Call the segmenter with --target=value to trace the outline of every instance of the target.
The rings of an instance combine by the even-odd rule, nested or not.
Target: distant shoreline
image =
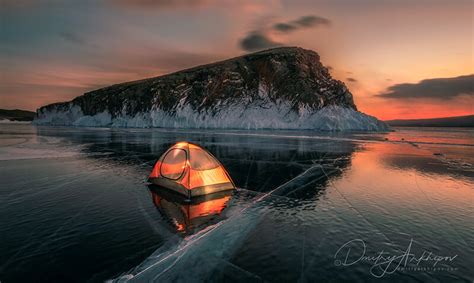
[[[403,119],[391,120],[383,121],[393,127],[460,127],[464,128],[469,127],[474,127],[474,115],[465,115],[467,116],[446,117],[442,118],[420,119]]]
[[[470,128],[474,128],[474,115],[467,115],[465,116],[445,117],[439,118],[417,119],[399,119],[389,120],[383,121],[392,127],[449,127]],[[22,110],[16,109],[12,110],[0,109],[0,123],[4,124],[7,123],[29,123],[33,121],[36,113],[31,111]]]
[[[36,113],[31,111],[16,109],[10,110],[4,109],[0,109],[0,122],[2,123],[6,123],[7,121],[16,122],[29,122],[33,121],[34,117],[35,117]]]

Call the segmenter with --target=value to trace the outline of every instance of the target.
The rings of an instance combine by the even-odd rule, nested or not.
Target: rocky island
[[[34,123],[40,125],[91,126],[102,127],[153,127],[251,129],[305,129],[331,131],[384,131],[390,128],[384,123],[374,117],[358,112],[351,93],[343,83],[332,78],[316,52],[296,47],[281,47],[258,52],[157,77],[114,85],[86,93],[68,102],[56,103],[38,108]]]
[[[0,122],[29,122],[33,120],[35,116],[35,112],[30,111],[26,110],[15,109],[11,110],[4,109],[0,109]]]

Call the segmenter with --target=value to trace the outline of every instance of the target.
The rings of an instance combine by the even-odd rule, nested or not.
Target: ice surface
[[[472,277],[471,258],[473,165],[473,131],[469,129],[398,128],[396,132],[378,133],[334,133],[307,131],[277,131],[138,129],[116,129],[44,127],[0,125],[0,167],[2,179],[0,215],[4,216],[0,231],[2,238],[1,253],[5,258],[1,274],[5,282],[30,282],[40,278],[50,282],[58,278],[74,278],[80,281],[102,281],[112,278],[141,282],[221,282],[252,282],[259,281],[310,282],[331,281],[364,282],[371,281],[370,262],[347,268],[335,266],[334,254],[343,244],[354,239],[363,239],[367,244],[367,256],[376,256],[381,250],[391,255],[398,255],[405,251],[411,238],[415,241],[412,252],[419,256],[426,250],[442,256],[458,255],[453,265],[455,271],[429,272],[399,272],[383,277],[388,281],[398,282],[467,281]],[[251,191],[237,190],[221,215],[199,226],[191,236],[177,232],[163,213],[157,209],[144,182],[156,159],[173,141],[190,140],[207,148],[223,162],[237,185]],[[284,183],[288,183],[262,199],[266,193]],[[320,164],[329,178],[321,179]],[[77,253],[89,255],[78,258]],[[340,170],[331,176],[332,169]]]
[[[0,119],[0,124],[29,124],[32,122],[28,121],[16,121],[5,119]]]
[[[0,140],[0,161],[13,160],[31,159],[54,158],[70,157],[79,155],[81,146],[75,148],[70,146],[64,146],[62,139],[51,137],[42,137],[41,141],[29,138],[25,138],[21,136],[17,137],[15,136],[11,138],[4,138]]]
[[[192,281],[205,282],[209,280],[209,276],[219,271],[219,267],[226,264],[230,258],[241,245],[246,236],[257,226],[270,207],[265,202],[271,202],[273,197],[285,196],[303,186],[313,183],[319,179],[332,174],[338,170],[323,167],[319,164],[315,164],[296,177],[268,192],[257,196],[242,207],[236,208],[228,218],[201,231],[183,240],[178,244],[164,245],[156,251],[140,265],[130,272],[116,279],[117,282],[174,282],[179,281],[188,282]]]

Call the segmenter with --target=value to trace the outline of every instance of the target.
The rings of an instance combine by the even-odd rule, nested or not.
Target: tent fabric
[[[169,151],[163,159],[162,165],[160,169],[160,173],[165,177],[173,180],[177,179],[183,175],[186,164],[186,152],[182,149],[174,149]]]
[[[156,163],[149,177],[149,181],[154,184],[173,190],[188,197],[192,197],[227,190],[235,189],[233,182],[225,169],[219,161],[206,150],[197,145],[186,142],[178,142],[165,152]]]

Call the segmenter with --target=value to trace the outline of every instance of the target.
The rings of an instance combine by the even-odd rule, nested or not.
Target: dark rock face
[[[243,124],[229,125],[238,128],[292,128],[290,121],[302,123],[301,116],[304,112],[306,116],[327,106],[335,106],[357,111],[352,95],[342,82],[332,79],[327,68],[321,64],[319,56],[316,52],[295,47],[282,47],[254,53],[211,64],[201,66],[154,78],[114,85],[87,93],[69,102],[57,103],[42,107],[38,111],[37,124],[61,124],[111,126],[139,126],[204,127],[217,128],[226,126],[212,121],[213,117],[217,119],[226,112],[233,112],[233,118],[243,118]],[[255,111],[248,113],[247,109],[259,109],[271,109],[279,116],[267,123],[252,122],[250,115],[254,115]],[[87,116],[92,119],[80,119]],[[200,121],[198,124],[189,120]],[[129,123],[134,118],[135,123]]]

